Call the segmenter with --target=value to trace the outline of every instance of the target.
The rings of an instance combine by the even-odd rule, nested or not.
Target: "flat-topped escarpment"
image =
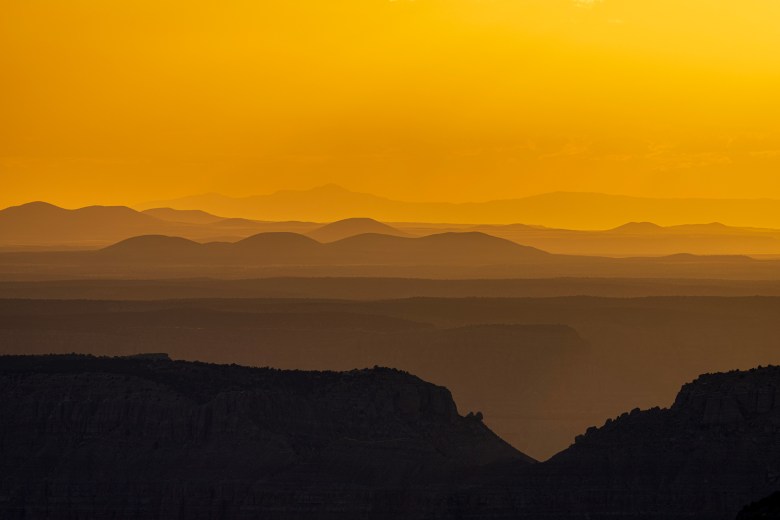
[[[449,391],[400,371],[380,368],[347,372],[304,372],[175,361],[157,355],[120,358],[100,358],[74,355],[0,357],[0,467],[0,518],[213,518],[272,517],[283,509],[283,519],[317,510],[318,518],[358,516],[370,509],[387,507],[386,516],[410,513],[409,501],[429,506],[464,473],[489,464],[512,461],[525,464],[533,462],[494,435],[478,418],[459,416]]]

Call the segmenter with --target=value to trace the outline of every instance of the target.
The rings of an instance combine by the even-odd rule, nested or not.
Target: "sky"
[[[242,196],[332,183],[400,200],[461,202],[517,197],[553,191],[582,191],[661,197],[780,197],[780,2],[773,0],[180,0],[3,0],[0,11],[0,207],[40,199],[72,207],[90,204],[128,204],[208,192]]]

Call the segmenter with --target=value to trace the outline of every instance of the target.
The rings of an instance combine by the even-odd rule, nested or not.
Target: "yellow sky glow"
[[[333,183],[402,200],[471,201],[527,195],[550,191],[589,191],[653,196],[780,197],[780,3],[775,0],[242,0],[4,0],[0,12],[0,206],[40,199],[71,206],[99,203],[133,203],[205,192],[245,195]]]

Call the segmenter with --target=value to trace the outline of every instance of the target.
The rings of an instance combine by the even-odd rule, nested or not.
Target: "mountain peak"
[[[181,237],[160,235],[142,235],[126,239],[100,250],[101,252],[122,253],[130,252],[135,254],[139,253],[152,255],[167,254],[172,252],[176,252],[199,249],[201,244]]]
[[[656,232],[664,229],[663,227],[651,222],[644,221],[642,222],[630,222],[609,230],[613,232],[647,233],[652,232]]]
[[[65,209],[50,203],[43,201],[31,201],[31,202],[9,207],[2,210],[0,212],[18,212],[41,211],[67,211]]]
[[[357,217],[340,220],[324,225],[307,233],[310,237],[321,242],[331,242],[358,235],[367,234],[379,234],[403,237],[408,237],[409,235],[393,227],[373,219],[364,217]]]
[[[290,232],[263,232],[251,236],[238,241],[234,245],[243,248],[288,248],[313,247],[318,245],[317,241],[307,236],[301,234]]]

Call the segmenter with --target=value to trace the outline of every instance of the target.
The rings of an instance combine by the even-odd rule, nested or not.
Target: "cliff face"
[[[399,371],[381,368],[343,373],[285,371],[171,361],[157,358],[97,358],[84,356],[0,357],[0,512],[1,518],[294,518],[316,511],[318,518],[346,518],[371,512],[374,517],[391,517],[434,509],[462,474],[490,464],[511,461],[525,465],[532,461],[499,439],[476,418],[459,416],[449,391]]]
[[[742,505],[767,495],[777,489],[780,478],[780,367],[766,367],[743,372],[704,375],[683,387],[670,409],[635,410],[608,422],[600,428],[591,428],[569,448],[534,470],[537,482],[522,481],[522,486],[539,488],[540,503],[524,504],[531,510],[542,508],[550,517],[575,518],[577,513],[587,513],[590,518],[734,518]]]

